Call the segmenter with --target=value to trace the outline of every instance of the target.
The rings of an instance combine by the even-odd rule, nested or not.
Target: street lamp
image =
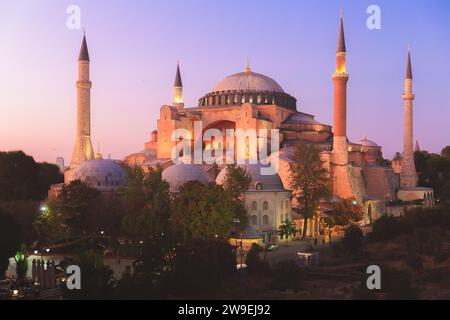
[[[234,219],[235,229],[235,243],[236,241],[235,247],[236,261],[237,263],[238,255],[238,235],[237,226],[240,222],[240,220],[238,219]]]

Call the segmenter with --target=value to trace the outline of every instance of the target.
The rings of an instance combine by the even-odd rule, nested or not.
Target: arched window
[[[269,223],[269,219],[268,215],[264,215],[263,218],[263,225],[268,225]]]
[[[280,222],[283,223],[284,223],[284,217],[282,213],[280,216]]]
[[[265,201],[263,203],[263,210],[268,210],[268,203],[269,202]]]
[[[258,182],[255,184],[255,189],[259,191],[259,190],[263,190],[263,186],[262,183]]]
[[[257,216],[256,215],[252,215],[251,218],[251,224],[253,225],[257,225]]]
[[[257,210],[257,203],[258,202],[254,201],[252,203],[251,209],[252,207],[252,210]]]

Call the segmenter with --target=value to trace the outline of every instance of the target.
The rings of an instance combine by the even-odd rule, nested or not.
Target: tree
[[[236,270],[236,262],[232,247],[229,243],[219,240],[204,240],[197,239],[193,240],[188,240],[176,248],[176,252],[173,257],[173,269],[169,272],[166,287],[174,294],[204,293],[209,290],[216,291],[218,286],[232,276]]]
[[[436,199],[449,200],[450,198],[450,159],[446,157],[447,147],[442,150],[442,156],[437,154],[431,154],[425,151],[417,152],[414,153],[415,166],[418,173],[419,181],[419,186],[429,187],[434,189],[434,195]]]
[[[126,214],[122,222],[122,231],[131,239],[137,241],[145,240],[154,237],[158,237],[163,234],[167,234],[170,230],[169,225],[170,201],[169,196],[169,185],[166,181],[162,179],[162,169],[158,167],[157,169],[150,168],[148,172],[144,172],[139,168],[129,169],[129,177],[127,186],[122,190],[122,194]]]
[[[76,265],[80,267],[81,271],[81,290],[66,290],[66,293],[69,298],[82,299],[105,299],[111,297],[114,283],[113,272],[109,267],[104,265],[103,257],[99,254],[92,250],[88,250],[77,254],[74,256],[61,262],[61,265],[65,271],[68,265]]]
[[[318,207],[321,200],[328,199],[331,195],[328,172],[323,167],[323,162],[320,158],[320,151],[316,146],[305,144],[298,144],[290,157],[289,168],[291,176],[290,186],[293,191],[293,196],[296,201],[298,207],[298,211],[303,215],[304,223],[302,235],[302,239],[305,239],[308,226],[308,220],[313,217]]]
[[[46,207],[41,208],[40,214],[33,223],[33,232],[34,240],[38,241],[40,245],[49,245],[60,241],[65,240],[70,236],[67,227],[64,223],[63,217],[61,213],[57,208],[56,202],[49,202]]]
[[[101,193],[95,189],[90,187],[79,180],[75,180],[70,182],[68,185],[64,185],[61,192],[56,201],[56,209],[61,216],[64,224],[67,225],[72,236],[76,236],[85,235],[93,231],[91,220],[95,214],[93,211],[94,204],[98,199]]]
[[[270,269],[267,263],[260,258],[260,254],[263,250],[264,249],[260,246],[254,243],[253,243],[250,249],[247,253],[246,260],[247,269],[250,274],[258,275],[262,275],[266,274],[269,270]]]
[[[223,186],[224,190],[230,193],[234,199],[238,200],[242,198],[243,194],[249,189],[252,179],[245,170],[245,169],[234,164],[230,165],[227,165],[225,180]]]
[[[287,219],[284,223],[279,226],[278,233],[281,239],[285,239],[286,243],[285,241],[286,248],[288,244],[288,238],[291,236],[295,237],[295,236],[297,232],[296,226],[294,222]]]
[[[181,187],[179,193],[174,200],[171,219],[175,231],[185,239],[225,239],[229,234],[234,225],[234,220],[238,218],[240,222],[239,226],[242,230],[247,224],[247,212],[242,202],[236,200],[220,186],[213,183],[208,185],[204,185],[197,181],[190,181]]]
[[[450,146],[446,146],[446,147],[442,149],[441,154],[441,156],[447,159],[448,160],[450,160]]]
[[[361,229],[357,226],[355,225],[350,225],[346,230],[344,236],[342,240],[342,245],[344,249],[347,253],[352,255],[356,255],[361,253],[363,248],[363,233]]]
[[[25,279],[28,268],[28,259],[27,246],[23,244],[22,244],[17,252],[14,257],[14,259],[16,263],[16,270],[17,278],[20,279]]]
[[[0,279],[4,279],[6,271],[9,264],[9,258],[14,256],[20,247],[20,227],[17,221],[9,214],[0,209]]]
[[[46,197],[50,185],[62,182],[64,177],[59,173],[58,166],[45,163],[36,163],[32,157],[27,155],[22,151],[14,151],[12,152],[0,152],[0,201],[36,200],[42,200]]]
[[[347,226],[352,223],[360,222],[363,218],[363,208],[353,199],[347,199],[333,204],[333,214],[330,218],[334,220],[333,224],[340,226]]]
[[[30,200],[39,198],[39,169],[37,164],[31,156],[27,156],[23,151],[16,151],[14,152],[0,152],[0,200],[6,201],[21,200]]]

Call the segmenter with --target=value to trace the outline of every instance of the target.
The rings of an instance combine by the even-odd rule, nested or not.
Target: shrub
[[[344,236],[342,240],[342,245],[344,249],[348,254],[353,255],[357,255],[362,253],[363,247],[363,235],[362,231],[359,227],[355,225],[350,225],[346,230]]]
[[[382,291],[385,295],[385,298],[389,300],[413,300],[418,298],[418,293],[417,289],[412,286],[411,278],[408,273],[395,269],[384,267],[382,270],[381,279]]]
[[[419,270],[423,269],[423,264],[422,260],[419,255],[413,254],[412,254],[408,256],[406,260],[406,264],[410,267],[414,269]]]
[[[261,259],[259,254],[261,253],[263,249],[258,245],[257,244],[253,244],[251,248],[248,252],[246,261],[247,267],[248,272],[253,275],[262,275],[267,274],[268,270],[269,272],[269,267],[267,263]]]
[[[371,237],[376,241],[380,241],[387,240],[391,239],[399,235],[399,224],[396,218],[387,215],[381,217],[374,222]]]
[[[291,289],[294,290],[299,290],[303,288],[304,279],[302,271],[295,261],[291,260],[286,260],[278,263],[275,267],[273,271],[273,276],[274,274],[272,285],[273,289],[282,291]]]
[[[192,240],[179,246],[176,250],[173,262],[173,269],[167,276],[168,285],[167,288],[172,292],[176,294],[204,293],[206,291],[215,289],[236,272],[236,259],[231,245],[224,241],[210,240]]]

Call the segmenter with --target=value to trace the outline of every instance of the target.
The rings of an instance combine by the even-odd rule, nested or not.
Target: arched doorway
[[[226,161],[226,150],[234,147],[234,155],[236,155],[236,140],[234,135],[231,137],[227,137],[227,130],[236,130],[236,126],[235,122],[227,120],[221,120],[212,123],[205,127],[203,131],[203,149],[202,151],[209,148],[213,150],[212,152],[212,156],[215,156],[215,150],[222,150],[223,154],[224,161]],[[205,132],[210,129],[214,129],[221,132],[221,137],[211,136],[211,138],[205,137]]]

